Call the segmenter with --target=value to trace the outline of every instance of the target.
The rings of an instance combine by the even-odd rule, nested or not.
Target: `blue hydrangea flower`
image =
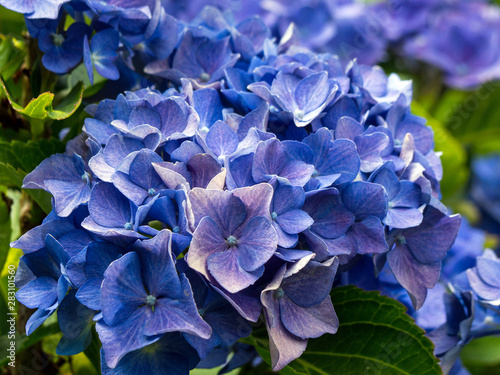
[[[262,84],[253,84],[248,87],[263,99],[292,114],[294,121],[297,126],[305,126],[313,121],[331,101],[335,95],[338,89],[337,83],[333,80],[329,80],[327,72],[321,72],[312,74],[304,78],[293,74],[279,72],[269,88]]]
[[[227,191],[205,190],[196,188],[189,193],[189,197],[193,211],[195,228],[190,249],[186,257],[188,265],[209,279],[213,278],[225,289],[231,293],[235,293],[255,283],[264,271],[264,265],[273,255],[277,247],[277,235],[271,223],[269,210],[273,189],[269,184],[260,184],[250,188],[237,189],[231,192]]]
[[[497,7],[479,2],[468,3],[460,2],[452,7],[448,7],[441,11],[435,11],[430,25],[421,30],[414,38],[409,38],[404,47],[404,53],[408,55],[429,63],[438,67],[445,73],[446,82],[452,86],[462,88],[471,88],[491,80],[498,79],[499,74],[500,52],[497,43],[500,32],[498,25],[500,14]],[[466,22],[467,27],[463,27]]]
[[[84,23],[80,22],[76,22],[69,27],[64,33],[55,33],[45,29],[40,32],[38,42],[39,48],[44,54],[42,58],[43,65],[49,70],[59,74],[67,73],[77,65],[82,60],[83,54],[83,43],[84,37],[89,35],[91,31],[89,27]]]
[[[427,206],[424,212],[423,222],[418,227],[392,231],[390,235],[393,245],[387,256],[387,261],[397,280],[408,292],[416,309],[420,308],[425,300],[427,293],[427,289],[434,287],[438,280],[442,261],[457,236],[461,221],[458,215],[448,216],[432,206]]]
[[[476,262],[476,267],[467,270],[467,275],[471,288],[478,296],[482,300],[490,304],[495,305],[500,304],[500,261],[499,259],[492,250],[486,250],[482,256],[477,257]]]
[[[156,341],[159,334],[176,331],[187,332],[208,339],[211,333],[211,327],[199,316],[193,297],[191,287],[185,275],[178,276],[171,252],[171,232],[166,230],[159,233],[155,238],[136,243],[135,251],[126,254],[111,264],[106,270],[102,284],[101,301],[103,320],[97,323],[97,330],[103,345],[107,365],[113,369],[126,354],[142,348]]]
[[[23,188],[38,189],[42,189],[51,193],[54,198],[54,207],[57,214],[61,217],[67,217],[79,206],[85,203],[89,200],[91,187],[91,182],[92,178],[81,156],[76,154],[70,155],[56,154],[45,160],[33,171],[26,176],[23,182]]]
[[[23,0],[19,1],[9,0],[1,0],[0,5],[5,7],[16,12],[24,14],[27,17],[31,19],[54,19],[58,18],[60,8],[64,4],[69,2],[71,0]]]

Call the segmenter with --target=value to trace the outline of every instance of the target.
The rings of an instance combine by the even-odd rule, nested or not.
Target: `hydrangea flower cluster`
[[[234,24],[215,8],[205,8],[192,24],[182,26],[157,2],[150,7],[135,7],[137,2],[85,2],[85,11],[93,10],[95,34],[79,32],[78,22],[69,28],[63,42],[54,48],[54,61],[65,60],[65,46],[73,32],[81,39],[84,64],[111,78],[117,43],[130,52],[127,69],[143,72],[157,88],[145,88],[88,106],[83,134],[68,143],[66,153],[50,156],[25,178],[23,187],[43,189],[53,195],[53,210],[40,226],[29,231],[11,245],[24,251],[16,277],[19,301],[35,311],[25,326],[29,335],[56,311],[63,336],[56,351],[61,354],[74,354],[86,349],[94,321],[102,344],[102,368],[104,374],[153,373],[159,368],[183,375],[196,366],[211,367],[226,363],[229,353],[238,351],[237,340],[250,334],[253,324],[263,317],[269,336],[273,370],[279,370],[304,352],[308,339],[336,333],[339,324],[330,295],[339,268],[345,273],[361,261],[389,275],[407,291],[416,310],[424,304],[428,290],[437,284],[443,260],[456,237],[461,222],[459,215],[449,215],[440,201],[439,183],[442,173],[439,156],[433,149],[433,134],[423,118],[411,114],[412,84],[378,68],[351,63],[345,68],[334,54],[317,54],[295,44],[297,38],[292,26],[277,42],[261,19],[253,18]],[[49,32],[54,43],[53,25],[33,22],[41,34]],[[67,2],[76,16],[81,2]],[[149,59],[133,59],[134,54],[144,56],[155,50]]]

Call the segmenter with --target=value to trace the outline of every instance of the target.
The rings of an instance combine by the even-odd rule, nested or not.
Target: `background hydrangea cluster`
[[[435,64],[444,71],[447,84],[467,88],[496,77],[497,56],[489,44],[480,49],[485,56],[469,52],[467,46],[445,42],[464,30],[463,17],[477,26],[467,40],[476,50],[478,42],[496,44],[495,20],[497,9],[483,2],[428,2],[415,13],[413,2],[403,1],[389,12],[386,3],[367,5],[348,1],[335,3],[301,1],[288,8],[280,1],[207,4],[206,0],[186,3],[151,1],[63,1],[14,2],[2,0],[1,4],[25,15],[27,28],[43,53],[43,66],[56,74],[68,73],[83,62],[90,82],[100,76],[110,80],[94,98],[101,102],[87,106],[83,133],[67,143],[65,153],[53,154],[24,178],[23,188],[45,190],[51,194],[53,211],[41,223],[10,245],[23,250],[16,278],[18,301],[34,311],[25,326],[29,336],[56,312],[62,335],[56,353],[73,356],[90,346],[94,325],[101,343],[101,367],[103,374],[173,373],[186,375],[191,369],[224,366],[223,373],[253,359],[256,354],[241,343],[261,321],[265,322],[273,371],[279,371],[305,351],[309,339],[336,333],[340,323],[330,293],[333,287],[353,284],[400,300],[435,344],[445,374],[465,371],[457,360],[461,348],[474,338],[500,333],[500,260],[491,249],[484,252],[484,234],[452,214],[440,201],[443,170],[428,120],[412,113],[412,83],[371,64],[381,60],[388,49]],[[497,175],[489,173],[498,159],[476,160],[472,198],[498,221]],[[360,51],[344,49],[358,42],[359,29],[375,14],[391,16],[379,38],[370,37]],[[455,53],[463,53],[463,62],[454,66],[440,64]],[[471,7],[479,18],[470,21]]]
[[[320,0],[302,0],[292,2],[277,0],[196,0],[187,2],[162,0],[160,8],[153,0],[129,1],[58,0],[49,2],[39,1],[35,4],[13,1],[2,1],[4,6],[26,15],[28,29],[33,37],[39,38],[39,47],[45,54],[42,62],[48,69],[57,73],[66,73],[77,65],[83,57],[92,82],[93,66],[100,75],[115,80],[121,74],[131,74],[131,57],[140,55],[141,63],[135,62],[132,71],[137,72],[137,68],[153,59],[167,59],[178,43],[182,28],[177,20],[209,28],[215,34],[231,35],[234,50],[246,61],[259,51],[254,49],[269,32],[277,38],[282,38],[291,22],[299,30],[298,41],[313,51],[335,53],[344,64],[356,58],[361,63],[371,65],[386,61],[391,54],[399,58],[398,64],[411,72],[418,70],[417,61],[433,65],[444,77],[447,85],[459,88],[472,88],[500,77],[500,8],[483,0],[455,0],[451,1],[433,0],[420,1],[408,0],[365,2],[353,0],[332,1]],[[60,30],[61,7],[78,21],[74,26],[65,30]],[[91,26],[96,32],[93,36],[84,18],[77,18],[83,12],[93,18]],[[263,21],[258,21],[248,19],[249,15],[259,15]],[[210,10],[200,14],[200,9],[207,5],[212,6]],[[186,73],[181,67],[180,72],[171,72],[175,77]]]

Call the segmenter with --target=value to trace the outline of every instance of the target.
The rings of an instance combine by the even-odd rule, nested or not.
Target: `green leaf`
[[[53,103],[55,94],[48,92],[40,94],[37,98],[33,98],[24,108],[13,100],[11,95],[7,87],[2,79],[0,79],[0,86],[7,98],[13,109],[24,115],[34,119],[38,119],[42,120],[47,119],[61,120],[70,117],[80,105],[83,97],[83,83],[80,82],[74,86],[68,94],[54,110],[53,107]]]
[[[57,333],[60,332],[59,326],[60,325],[56,322],[44,325],[43,325],[34,332],[29,336],[22,334],[17,333],[16,338],[16,355],[18,355],[25,350],[34,345],[44,338]],[[6,336],[2,336],[0,339],[0,348],[8,348],[8,340]],[[8,359],[3,356],[0,362],[0,367],[4,366],[8,363]],[[2,351],[6,353],[6,349]]]
[[[25,142],[15,141],[10,142],[0,141],[0,162],[10,165],[16,169],[20,169],[26,173],[30,172],[38,166],[41,162],[52,154],[64,152],[65,147],[62,142],[54,138],[50,139],[41,139],[34,141]]]
[[[8,254],[9,246],[11,238],[11,226],[12,228],[10,217],[9,210],[6,203],[3,198],[3,193],[0,197],[0,270],[3,269],[4,264]]]
[[[412,104],[412,112],[417,115],[426,118],[434,133],[435,151],[442,152],[441,160],[443,167],[443,178],[440,185],[443,196],[443,200],[448,204],[447,199],[451,198],[463,189],[468,179],[469,173],[467,162],[467,154],[461,144],[443,124],[431,116],[418,102],[414,101]]]
[[[500,128],[497,120],[500,115],[500,108],[498,104],[500,100],[500,84],[497,82],[491,82],[481,86],[470,92],[450,91],[443,99],[443,103],[439,105],[440,110],[435,114],[455,137],[462,143],[472,148],[474,152],[486,152],[492,149],[491,142],[500,138]]]
[[[478,339],[472,341],[463,348],[461,355],[462,363],[474,374],[483,375],[496,374],[500,374],[500,337],[496,336],[490,336]]]
[[[69,117],[77,110],[80,105],[82,101],[84,88],[82,82],[78,82],[64,98],[55,109],[49,112],[49,117],[56,120],[60,120],[65,119]]]
[[[283,374],[336,375],[359,374],[410,375],[417,374],[421,375],[442,374],[441,370],[433,353],[433,344],[425,335],[424,331],[415,324],[412,318],[405,313],[405,307],[397,301],[381,295],[377,292],[367,292],[353,286],[347,286],[333,289],[331,295],[340,323],[338,331],[335,335],[324,335],[317,339],[310,339],[306,350],[301,357],[292,362],[279,373]],[[255,346],[265,361],[269,362],[268,341],[260,334],[252,335]]]
[[[36,141],[23,142],[17,141],[10,142],[0,141],[0,185],[21,188],[25,175],[35,169],[45,158],[53,154],[63,152],[64,150],[64,144],[56,139],[45,140],[44,138]],[[47,214],[51,211],[51,195],[46,191],[35,189],[27,189],[26,193],[30,195]]]
[[[95,327],[96,326],[92,327],[92,339],[91,343],[84,351],[84,352],[86,356],[92,364],[97,372],[100,373],[100,352],[101,346],[102,346],[97,333],[96,332]]]
[[[14,33],[20,35],[22,31],[26,29],[25,22],[23,14],[16,12],[12,11],[2,7],[0,11],[0,32],[4,34],[9,33]]]
[[[2,40],[0,44],[0,73],[2,77],[6,80],[10,79],[20,68],[24,60],[26,53],[25,44],[21,41],[12,37],[2,37]]]
[[[23,179],[25,175],[22,171],[17,170],[10,165],[0,162],[0,185],[11,187],[21,187],[22,185]]]

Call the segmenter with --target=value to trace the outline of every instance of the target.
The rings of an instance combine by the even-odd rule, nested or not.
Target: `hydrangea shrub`
[[[334,54],[314,52],[302,45],[295,25],[282,29],[277,40],[269,26],[269,13],[241,20],[216,7],[206,7],[190,22],[183,21],[189,9],[172,9],[158,1],[86,1],[15,3],[5,1],[1,4],[24,14],[30,34],[38,40],[46,69],[65,74],[82,62],[91,82],[97,75],[110,80],[87,108],[82,133],[67,144],[65,153],[50,156],[24,178],[24,189],[43,189],[52,195],[52,211],[42,223],[11,244],[23,251],[16,277],[18,301],[34,311],[25,327],[29,335],[56,312],[62,335],[56,353],[67,356],[82,352],[90,344],[94,325],[101,343],[101,367],[103,374],[167,373],[186,374],[195,367],[210,368],[225,365],[227,371],[253,359],[256,353],[244,346],[260,321],[267,330],[271,367],[278,372],[306,351],[308,340],[337,333],[340,324],[331,295],[332,288],[353,284],[400,299],[429,333],[446,372],[455,364],[457,349],[473,338],[472,319],[479,306],[493,306],[489,316],[496,315],[499,296],[498,257],[486,251],[455,280],[458,266],[453,263],[453,245],[462,223],[459,215],[452,215],[441,202],[440,183],[443,173],[439,155],[434,149],[434,134],[425,119],[412,113],[412,83],[393,73],[388,75],[379,67],[344,61]],[[443,291],[440,278],[455,285],[445,298],[441,326],[425,326],[427,303]],[[332,31],[322,30],[320,36],[334,45],[340,45]],[[75,21],[64,31],[59,25],[69,16]]]

